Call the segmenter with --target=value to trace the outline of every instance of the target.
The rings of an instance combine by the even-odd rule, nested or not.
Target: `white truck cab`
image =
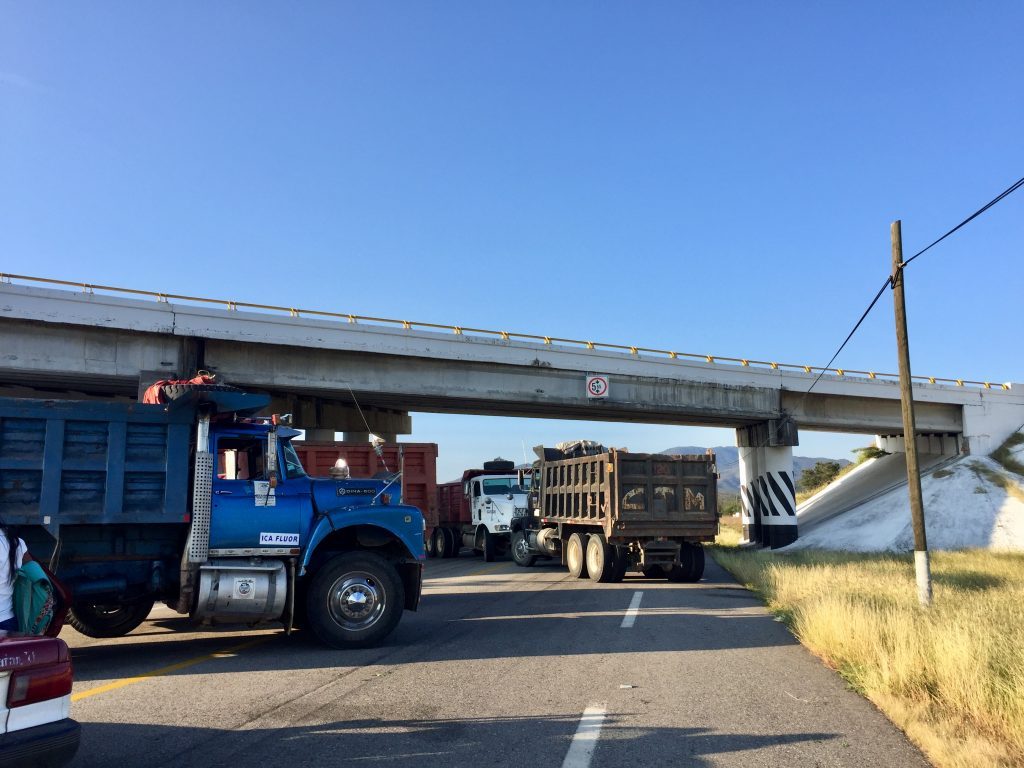
[[[514,518],[526,515],[528,506],[528,488],[521,487],[512,462],[500,462],[502,467],[492,469],[487,466],[497,464],[498,460],[485,463],[485,469],[467,471],[463,484],[463,491],[469,503],[472,524],[463,528],[463,544],[483,554],[485,561],[489,562],[509,550],[511,523]]]

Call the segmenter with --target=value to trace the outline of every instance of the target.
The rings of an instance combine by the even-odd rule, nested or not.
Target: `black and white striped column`
[[[774,549],[793,543],[798,537],[793,466],[793,455],[791,446],[761,448],[763,463],[759,462],[760,474],[758,478],[758,485],[761,492],[762,508],[762,543]]]
[[[737,428],[736,432],[739,457],[741,511],[745,541],[773,548],[783,547],[797,540],[797,525],[793,463],[793,446],[798,444],[797,428],[792,418],[784,417]]]
[[[743,543],[760,543],[760,534],[759,505],[756,501],[756,492],[755,484],[758,473],[757,468],[757,449],[752,447],[738,447],[741,515],[743,538]]]

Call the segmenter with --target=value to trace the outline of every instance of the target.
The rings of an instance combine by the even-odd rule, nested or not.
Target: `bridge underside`
[[[646,376],[613,375],[608,399],[587,398],[584,372],[554,368],[539,361],[534,365],[506,365],[446,358],[414,357],[329,349],[317,350],[252,342],[205,339],[103,328],[5,320],[5,346],[0,364],[0,385],[6,395],[72,395],[136,397],[140,386],[159,378],[188,374],[199,368],[215,371],[222,381],[272,394],[296,411],[321,414],[314,425],[308,415],[309,426],[356,429],[351,410],[356,401],[364,411],[395,414],[410,411],[728,427],[743,427],[790,415],[801,429],[900,435],[903,426],[898,400],[801,393],[771,387],[743,386]],[[957,434],[963,430],[962,409],[957,405],[923,402],[916,405],[919,431]],[[409,431],[393,419],[381,431],[403,434]],[[325,406],[337,423],[326,424]]]

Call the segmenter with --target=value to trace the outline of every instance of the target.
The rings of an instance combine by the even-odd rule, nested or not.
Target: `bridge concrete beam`
[[[610,376],[610,391],[608,399],[588,399],[585,389],[586,373],[543,366],[500,366],[456,360],[424,359],[413,361],[393,356],[323,350],[314,356],[296,348],[210,341],[206,348],[207,367],[237,385],[272,391],[289,391],[301,394],[335,393],[343,399],[350,389],[363,408],[395,408],[456,413],[716,425],[746,424],[779,416],[778,391],[762,388],[702,384],[634,376]]]
[[[0,313],[5,345],[0,360],[0,387],[24,387],[40,393],[70,391],[106,396],[134,396],[142,370],[190,376],[196,367],[219,368],[225,379],[281,395],[347,400],[350,385],[362,403],[383,411],[429,411],[744,427],[789,413],[799,428],[895,435],[903,431],[896,382],[866,375],[825,375],[805,397],[816,374],[783,365],[770,367],[607,349],[572,344],[423,330],[316,317],[234,310],[230,306],[182,304],[0,283]],[[1011,385],[1008,390],[921,383],[913,387],[920,432],[963,432],[971,453],[988,453],[1024,423],[1024,385]],[[581,392],[586,373],[608,374],[613,388],[607,400],[587,400]]]
[[[865,398],[853,398],[834,394],[793,392],[784,390],[781,394],[782,406],[802,429],[875,434],[901,434],[903,430],[901,406],[897,393],[897,399]],[[918,400],[915,393],[915,405],[916,427],[919,432],[937,432],[960,433],[963,429],[963,405]]]

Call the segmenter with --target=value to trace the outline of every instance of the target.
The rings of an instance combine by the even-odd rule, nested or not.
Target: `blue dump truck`
[[[295,626],[307,627],[320,641],[337,648],[377,644],[396,627],[404,610],[416,610],[421,596],[424,522],[419,509],[398,503],[399,484],[388,480],[309,478],[290,443],[298,431],[256,414],[268,407],[269,397],[216,386],[176,385],[167,405],[114,402],[0,398],[0,518],[24,538],[35,557],[47,563],[72,594],[71,625],[91,637],[119,637],[140,625],[157,600],[203,624],[281,621],[288,633]]]

